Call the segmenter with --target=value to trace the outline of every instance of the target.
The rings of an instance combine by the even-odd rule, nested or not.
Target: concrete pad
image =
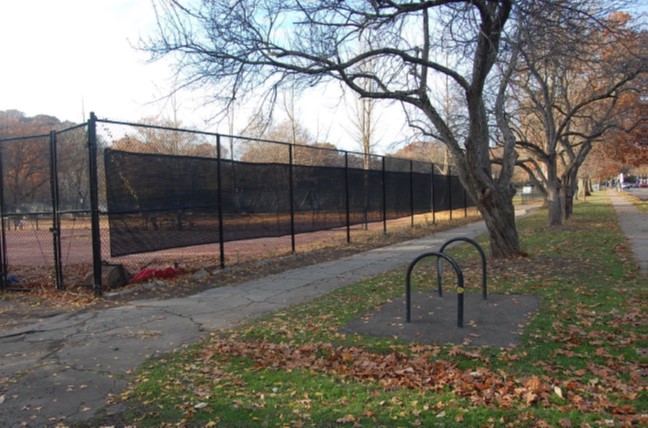
[[[418,293],[412,293],[411,323],[406,323],[406,311],[405,296],[387,303],[366,313],[341,328],[342,333],[387,338],[396,338],[404,341],[428,344],[462,344],[476,346],[509,347],[518,345],[522,329],[539,307],[540,299],[536,296],[504,295],[489,295],[486,301],[479,295],[467,294],[464,299],[464,311],[463,328],[457,326],[457,294],[448,292],[441,298],[435,293]]]

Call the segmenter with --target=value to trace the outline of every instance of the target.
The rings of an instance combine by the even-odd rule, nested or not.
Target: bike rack
[[[437,257],[437,260],[446,259],[451,264],[457,275],[457,297],[458,295],[457,323],[458,327],[463,327],[464,301],[464,280],[462,270],[454,259],[447,255],[441,252],[428,252],[418,256],[417,258],[412,261],[407,270],[406,283],[406,320],[409,324],[411,321],[411,274],[416,264],[423,259],[429,257]]]
[[[445,249],[449,244],[460,241],[466,242],[471,244],[477,249],[480,254],[482,262],[482,296],[485,301],[487,298],[487,270],[486,265],[487,265],[485,253],[479,244],[474,240],[470,238],[464,237],[457,237],[451,239],[447,241],[440,247],[439,252],[443,253]],[[439,296],[442,296],[442,263],[440,257],[437,261],[437,276],[438,292]]]

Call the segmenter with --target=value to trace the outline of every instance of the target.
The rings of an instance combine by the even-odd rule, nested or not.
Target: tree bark
[[[515,210],[512,201],[514,190],[502,190],[502,191],[490,193],[480,200],[475,203],[483,218],[488,230],[490,241],[490,253],[492,257],[497,258],[513,257],[525,255],[521,250],[516,227]]]
[[[563,217],[563,203],[561,193],[561,184],[559,178],[555,178],[548,181],[546,197],[546,203],[548,211],[548,226],[561,226]]]
[[[574,200],[578,193],[578,169],[574,168],[567,172],[563,177],[562,196],[563,210],[564,218],[567,220],[572,217],[573,213]]]
[[[564,214],[565,220],[569,220],[573,214],[574,197],[575,193],[572,186],[564,186],[564,189],[562,197],[564,206]]]

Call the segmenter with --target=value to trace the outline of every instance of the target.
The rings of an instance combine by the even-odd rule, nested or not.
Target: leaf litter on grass
[[[645,290],[631,273],[620,277],[600,273],[627,262],[628,249],[614,246],[622,239],[617,227],[606,221],[600,207],[594,207],[594,214],[572,222],[570,228],[547,231],[542,225],[542,245],[563,245],[570,242],[574,251],[529,251],[532,257],[493,263],[489,268],[492,287],[500,292],[524,292],[542,295],[543,309],[529,325],[521,347],[501,349],[438,345],[404,344],[397,340],[378,341],[338,334],[337,330],[348,318],[402,293],[401,274],[389,274],[357,284],[320,299],[265,317],[240,330],[215,335],[198,349],[190,360],[199,367],[194,372],[217,369],[214,379],[191,376],[181,383],[202,386],[195,394],[186,391],[171,397],[189,397],[187,403],[193,403],[191,417],[201,417],[195,403],[208,403],[216,392],[226,394],[246,408],[263,393],[264,403],[270,398],[284,418],[266,421],[272,426],[291,422],[284,409],[299,407],[299,415],[293,422],[314,421],[306,416],[314,413],[317,406],[331,407],[331,401],[342,413],[330,418],[340,424],[351,425],[382,421],[381,417],[396,418],[404,424],[414,426],[430,420],[421,411],[408,409],[400,398],[404,390],[419,395],[430,411],[430,401],[441,403],[432,416],[446,424],[463,424],[527,426],[585,426],[617,424],[628,425],[645,423],[645,390],[642,380],[645,370],[639,357],[645,346]],[[282,385],[296,375],[320,384],[338,380],[324,400],[308,382],[284,395],[280,386],[267,392],[254,390],[253,382],[259,378],[283,379]],[[361,412],[351,411],[345,396],[362,388],[371,391],[382,391],[380,396],[367,399]],[[597,242],[588,230],[587,223],[607,225]],[[249,374],[248,381],[224,381],[219,373],[228,373],[237,377]]]

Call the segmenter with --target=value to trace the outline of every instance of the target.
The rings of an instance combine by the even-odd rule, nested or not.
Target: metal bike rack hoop
[[[423,259],[429,257],[437,257],[437,260],[445,259],[451,264],[457,275],[457,294],[458,298],[457,321],[458,327],[463,327],[464,299],[464,278],[461,269],[455,260],[451,257],[441,252],[428,252],[420,255],[412,261],[407,270],[406,281],[406,320],[409,324],[411,321],[411,274],[416,264]]]
[[[447,241],[440,247],[439,252],[443,253],[446,247],[451,244],[455,242],[461,241],[469,243],[473,245],[478,251],[481,257],[482,263],[482,296],[485,301],[487,298],[487,264],[486,257],[485,253],[480,245],[474,240],[470,238],[464,237],[457,237],[451,239]],[[437,276],[438,292],[439,296],[442,296],[442,264],[440,259],[438,259],[437,264]]]

